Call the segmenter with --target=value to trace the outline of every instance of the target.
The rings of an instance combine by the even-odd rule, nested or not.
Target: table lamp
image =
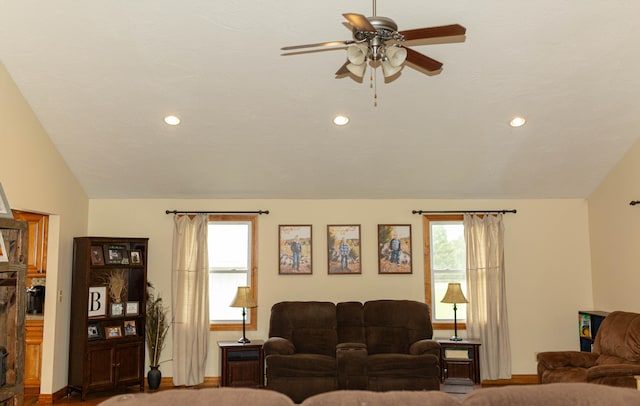
[[[247,286],[239,286],[237,290],[236,296],[230,306],[231,307],[242,307],[242,337],[237,341],[240,343],[250,343],[250,340],[246,338],[245,333],[246,312],[246,308],[254,308],[258,306],[253,296],[251,288]]]
[[[449,303],[453,304],[454,316],[454,336],[449,340],[454,341],[460,341],[463,339],[457,335],[457,303],[468,303],[461,289],[460,283],[449,283],[448,288],[443,299],[442,298],[441,303]]]

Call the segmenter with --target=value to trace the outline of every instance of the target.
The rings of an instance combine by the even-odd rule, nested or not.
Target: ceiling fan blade
[[[436,71],[442,68],[442,63],[407,47],[403,47],[407,52],[406,61],[426,70],[431,72]]]
[[[341,46],[348,45],[356,42],[352,40],[347,40],[345,41],[336,41],[319,43],[299,45],[282,47],[281,50],[293,50],[307,48],[317,47],[336,46]]]
[[[466,34],[466,28],[458,24],[451,25],[422,28],[403,31],[398,32],[403,35],[406,41],[414,40],[419,39],[424,39],[442,37],[462,35]]]
[[[348,60],[335,72],[335,76],[340,76],[345,75],[350,73],[348,69],[347,70],[347,66],[350,62]]]
[[[341,15],[343,15],[353,27],[360,31],[376,32],[376,30],[366,17],[364,15],[353,13],[345,13]]]

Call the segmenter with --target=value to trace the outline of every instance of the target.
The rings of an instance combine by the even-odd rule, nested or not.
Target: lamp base
[[[249,339],[243,336],[242,338],[241,338],[236,342],[246,344],[252,342]]]
[[[450,341],[461,341],[464,339],[458,336],[452,336],[450,339]]]

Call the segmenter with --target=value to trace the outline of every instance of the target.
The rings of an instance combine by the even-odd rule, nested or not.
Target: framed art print
[[[92,246],[91,249],[91,265],[102,265],[106,264],[104,262],[103,251],[102,247],[96,246]]]
[[[0,262],[9,262],[9,258],[8,255],[4,241],[4,239],[1,232],[0,233]]]
[[[12,212],[6,196],[2,187],[2,185],[0,182],[0,218],[13,218],[13,214]]]
[[[141,250],[135,249],[130,251],[129,256],[130,254],[130,263],[133,265],[142,265],[142,254]]]
[[[328,274],[361,274],[361,258],[360,225],[327,225],[328,269]]]
[[[107,339],[119,338],[122,337],[122,331],[121,326],[117,325],[119,326],[109,326],[105,327],[105,335]]]
[[[122,245],[117,245],[105,244],[103,248],[104,252],[104,259],[106,264],[129,264],[129,258],[126,246]]]
[[[128,315],[138,315],[139,309],[139,302],[135,301],[131,301],[126,303],[126,307],[125,314]]]
[[[411,229],[411,225],[385,225],[378,225],[378,254],[379,274],[412,274]]]
[[[101,339],[104,338],[104,337],[100,328],[100,324],[98,323],[92,323],[88,324],[88,339],[91,340]]]
[[[312,274],[312,225],[279,225],[279,274],[297,275],[308,274]]]
[[[124,315],[124,303],[111,303],[110,314],[110,315],[115,317]]]
[[[89,287],[88,317],[99,317],[106,316],[107,299],[106,286],[98,286],[96,287]]]
[[[127,336],[134,336],[137,334],[136,329],[136,324],[135,320],[127,320],[125,321],[124,322],[124,335]]]

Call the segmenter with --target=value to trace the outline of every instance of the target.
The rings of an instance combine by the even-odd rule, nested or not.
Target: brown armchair
[[[336,364],[337,326],[335,304],[328,302],[281,302],[272,306],[268,338],[263,346],[266,366],[266,388],[286,394],[296,403],[300,403],[309,396],[337,389]]]
[[[584,382],[636,388],[636,381],[633,375],[640,375],[640,314],[618,311],[608,314],[600,326],[594,343],[593,352],[563,351],[538,353],[538,377],[539,383],[567,382]]]

